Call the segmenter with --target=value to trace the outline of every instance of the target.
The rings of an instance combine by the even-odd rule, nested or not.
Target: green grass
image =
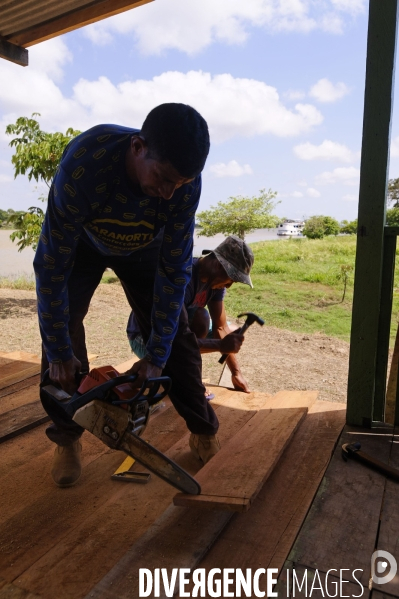
[[[20,277],[0,277],[0,288],[14,289],[23,290],[35,290],[35,281],[34,277],[18,276]]]
[[[349,273],[349,281],[344,302],[342,304],[343,284],[341,266],[355,266],[356,235],[325,238],[321,240],[295,239],[262,242],[251,244],[255,257],[255,261],[251,276],[255,288],[251,290],[245,285],[235,285],[228,291],[225,302],[227,312],[233,316],[242,312],[253,311],[263,318],[266,324],[303,333],[312,333],[319,332],[348,341],[350,336],[351,316],[353,289],[353,271]],[[398,293],[394,293],[393,315],[391,329],[391,344],[393,344],[398,323],[399,301]],[[399,280],[399,266],[397,266],[395,279]]]
[[[343,286],[341,266],[354,266],[355,260],[356,236],[331,237],[320,240],[296,239],[263,242],[251,244],[255,257],[255,262],[251,274],[254,285],[252,291],[248,286],[238,284],[229,289],[225,299],[226,309],[229,315],[234,316],[247,311],[255,312],[265,320],[266,324],[302,333],[312,333],[319,332],[348,341],[350,334],[353,287],[353,271],[349,273],[350,277],[344,302],[342,302]],[[17,278],[0,277],[0,288],[35,289],[34,279],[21,277]],[[391,330],[391,345],[393,345],[398,324],[399,306],[399,290],[395,286]],[[110,271],[103,274],[102,283],[116,283],[119,279]],[[395,285],[399,285],[399,262],[397,259],[395,277]]]

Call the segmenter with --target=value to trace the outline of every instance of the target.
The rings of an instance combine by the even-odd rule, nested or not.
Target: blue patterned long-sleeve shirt
[[[161,368],[165,366],[177,328],[186,285],[191,278],[194,218],[201,192],[201,176],[177,189],[170,200],[136,194],[131,190],[125,167],[125,157],[132,135],[139,131],[114,125],[99,125],[78,136],[66,148],[49,192],[48,207],[34,262],[37,286],[39,321],[43,343],[50,362],[64,362],[71,358],[73,353],[68,331],[69,315],[68,292],[68,279],[72,269],[77,245],[81,237],[102,255],[125,256],[150,243],[164,226],[164,232],[155,281],[152,315],[152,331],[147,344],[147,359]]]

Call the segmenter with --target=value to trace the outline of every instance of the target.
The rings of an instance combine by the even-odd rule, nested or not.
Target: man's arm
[[[238,353],[244,340],[244,336],[239,334],[230,333],[221,339],[212,339],[204,338],[206,339],[197,338],[197,341],[201,354],[204,353],[219,352],[225,354]]]
[[[231,333],[227,322],[227,318],[223,301],[210,301],[208,305],[209,312],[212,320],[212,329],[214,337],[218,339],[223,339]],[[241,372],[236,356],[232,353],[230,353],[226,361],[232,375],[232,382],[235,389],[248,393],[250,392],[247,381],[246,381]]]
[[[159,261],[154,286],[153,305],[151,318],[152,330],[146,346],[147,353],[145,360],[160,368],[164,367],[170,354],[171,348],[178,326],[180,314],[183,304],[185,288],[191,277],[194,224],[194,216],[199,202],[201,187],[201,179],[199,175],[196,180],[178,190],[171,200],[163,203],[163,210],[158,211],[158,219],[165,224],[163,240],[159,255]],[[165,213],[171,211],[170,215]]]

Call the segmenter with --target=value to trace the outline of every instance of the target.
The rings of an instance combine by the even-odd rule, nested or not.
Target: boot
[[[78,440],[70,444],[56,447],[54,455],[53,466],[51,473],[53,479],[56,485],[60,487],[69,487],[74,485],[78,480],[81,474],[81,456],[82,447],[80,441]]]
[[[191,450],[197,459],[201,460],[205,465],[221,448],[220,443],[216,435],[196,434],[191,433],[189,440],[189,445]]]

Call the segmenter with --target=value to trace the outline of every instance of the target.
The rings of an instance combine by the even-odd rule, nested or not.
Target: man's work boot
[[[217,435],[195,434],[191,433],[189,440],[189,445],[191,450],[197,459],[201,460],[205,465],[221,448]]]
[[[56,485],[60,487],[69,487],[74,485],[80,477],[81,473],[81,455],[82,447],[80,441],[78,440],[70,444],[56,447],[54,455],[53,466],[51,473],[53,479]]]

